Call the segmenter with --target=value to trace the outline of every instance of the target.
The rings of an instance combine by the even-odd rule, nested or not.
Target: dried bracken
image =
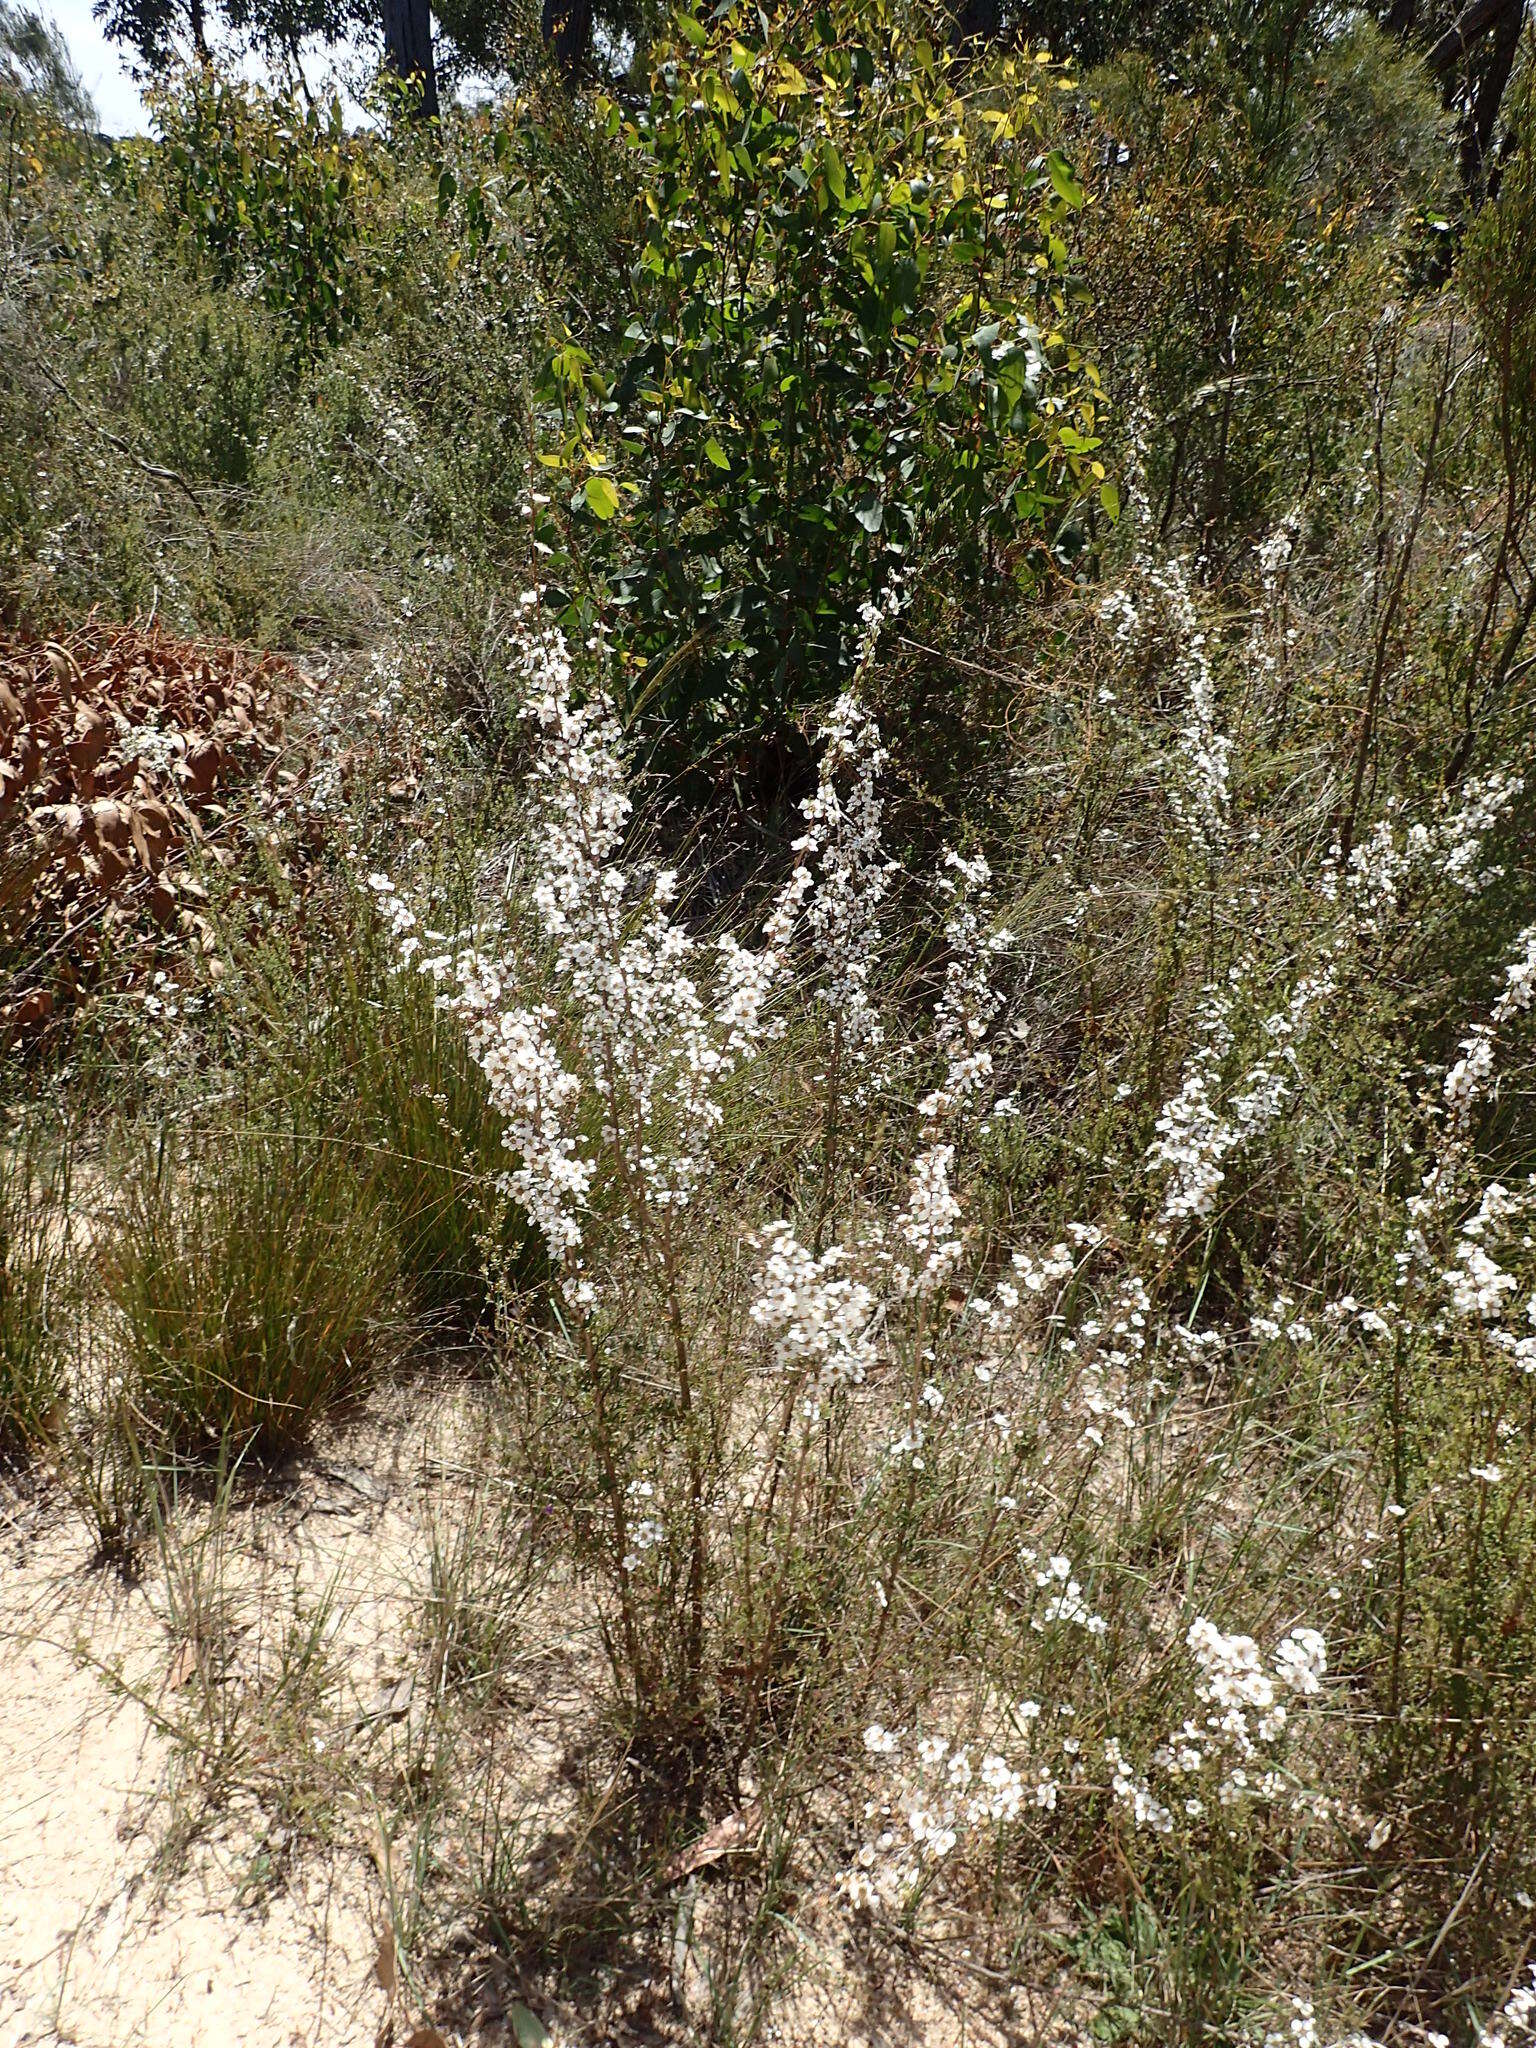
[[[8,959],[11,986],[0,1008],[0,1034],[34,1032],[92,977],[109,935],[149,930],[174,938],[205,938],[204,889],[184,856],[195,845],[228,859],[229,798],[234,790],[272,772],[279,755],[283,708],[299,680],[292,668],[272,654],[254,656],[234,645],[184,643],[156,628],[94,624],[55,640],[10,636],[0,641],[0,944]]]

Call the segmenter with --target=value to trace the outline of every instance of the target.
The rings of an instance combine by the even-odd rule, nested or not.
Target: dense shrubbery
[[[416,1831],[416,1897],[390,1910],[423,1965],[490,1921],[529,1982],[579,1989],[590,1938],[675,1958],[680,2030],[726,2041],[763,2022],[803,1918],[882,1972],[965,1949],[972,1995],[1041,1982],[1102,2039],[1492,2044],[1521,2037],[1535,1837],[1533,1050],[1533,147],[1526,82],[1492,197],[1464,208],[1445,119],[1415,60],[1361,21],[1216,35],[1176,53],[1116,47],[1085,89],[1023,56],[958,59],[902,11],[860,5],[680,20],[635,88],[594,103],[535,82],[517,108],[361,144],[296,111],[195,84],[129,174],[56,137],[23,182],[5,276],[4,602],[37,622],[100,604],[297,643],[318,678],[233,837],[209,831],[198,942],[173,941],[151,1002],[102,987],[69,1053],[105,1116],[176,1129],[141,1173],[104,1146],[100,1271],[50,1337],[40,1413],[104,1538],[164,1516],[163,1471],[289,1445],[398,1356],[477,1349],[492,1427],[464,1528],[431,1527],[426,1762],[376,1780],[378,1804]],[[552,1867],[502,1816],[537,1798],[508,1757],[510,1619],[542,1582],[594,1654],[578,1816]],[[755,817],[753,886],[651,807],[656,763],[773,804]],[[30,1344],[40,1255],[8,1226],[1,1307]]]
[[[189,237],[221,286],[252,277],[263,301],[290,330],[299,348],[335,340],[359,319],[367,282],[360,236],[360,191],[370,176],[369,150],[346,132],[339,100],[324,109],[275,100],[258,89],[235,86],[214,74],[194,72],[158,102],[159,147],[148,161],[157,181],[147,200],[171,229]]]
[[[1097,458],[1097,377],[1082,355],[1065,232],[1084,195],[1050,132],[1060,76],[1026,56],[1004,58],[981,73],[917,34],[894,9],[875,5],[838,14],[792,7],[766,27],[742,9],[712,20],[680,15],[678,39],[655,50],[648,99],[633,118],[611,100],[599,105],[633,192],[628,295],[606,320],[555,353],[551,392],[573,423],[574,506],[603,530],[581,549],[585,571],[603,570],[611,597],[599,608],[621,639],[628,701],[682,728],[693,748],[774,740],[801,706],[825,700],[851,668],[861,606],[924,564],[965,582],[1010,563],[1025,582],[1083,550],[1080,501],[1113,491]]]

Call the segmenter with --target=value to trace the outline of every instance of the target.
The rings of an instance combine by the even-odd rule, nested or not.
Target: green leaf
[[[617,490],[609,478],[601,475],[595,475],[587,479],[584,490],[585,502],[596,518],[603,522],[610,519],[618,512],[620,502]]]
[[[543,2048],[551,2039],[549,2032],[535,2014],[524,2005],[514,2001],[508,2008],[508,2016],[517,2048]]]
[[[707,40],[707,31],[693,14],[687,12],[679,11],[675,18],[678,29],[687,40],[695,47],[703,47]]]
[[[727,472],[731,469],[730,459],[715,438],[711,436],[706,440],[704,451],[709,460],[717,469]]]
[[[1111,520],[1118,520],[1120,512],[1120,500],[1117,486],[1111,481],[1106,481],[1100,487],[1099,496],[1102,507]]]
[[[1086,198],[1085,190],[1076,178],[1066,160],[1059,151],[1053,150],[1047,155],[1046,166],[1051,183],[1058,196],[1069,206],[1075,209],[1083,206]]]

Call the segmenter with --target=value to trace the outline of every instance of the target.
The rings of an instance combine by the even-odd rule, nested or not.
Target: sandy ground
[[[380,1888],[368,1857],[358,1846],[305,1850],[285,1864],[280,1884],[251,1885],[269,1848],[263,1814],[237,1788],[221,1813],[203,1816],[193,1841],[177,1856],[169,1833],[186,1802],[187,1755],[164,1726],[196,1706],[153,1573],[135,1587],[91,1562],[89,1536],[52,1495],[0,1507],[0,1683],[0,2045],[60,2042],[103,2048],[129,2044],[328,2044],[375,2043],[390,2004],[376,1973],[382,1918]],[[349,1692],[362,1696],[387,1670],[407,1578],[395,1568],[415,1533],[401,1515],[317,1474],[281,1512],[283,1544],[265,1529],[260,1541],[287,1586],[331,1587]],[[227,1561],[256,1598],[248,1553]]]
[[[135,1585],[92,1561],[90,1533],[56,1489],[0,1491],[0,2048],[68,2042],[83,2048],[522,2048],[707,2042],[711,1999],[687,1940],[670,1939],[620,1965],[598,2007],[566,2004],[552,1984],[523,1982],[507,1960],[466,1947],[415,1988],[392,1969],[385,1866],[398,1899],[409,1841],[383,1851],[377,1791],[407,1771],[424,1698],[423,1605],[434,1525],[464,1496],[474,1416],[461,1391],[434,1405],[416,1391],[322,1449],[268,1494],[245,1498],[227,1518],[216,1568],[223,1659],[217,1683],[203,1692],[177,1619],[165,1555],[153,1556]],[[818,1912],[810,1898],[760,2034],[774,2048],[987,2048],[1082,2039],[1047,2006],[997,1992],[965,1963],[927,1973],[895,1967],[891,1953],[863,1957],[842,1915]],[[495,1737],[538,1838],[525,1875],[557,1887],[580,1825],[574,1788],[594,1755],[592,1707],[601,1690],[591,1626],[567,1590],[526,1617],[512,1679],[495,1712]],[[282,1774],[266,1776],[262,1710],[296,1623],[324,1614],[324,1675],[312,1718],[271,1746]],[[198,1715],[238,1699],[232,1767],[211,1783]],[[711,1912],[708,1877],[677,1893],[678,1929]],[[181,1515],[181,1573],[212,1524],[194,1503]],[[448,1769],[467,1787],[476,1768],[467,1751],[452,1750]],[[286,1824],[284,1800],[313,1796],[300,1822]],[[448,1838],[434,1852],[447,1872],[458,1850]]]

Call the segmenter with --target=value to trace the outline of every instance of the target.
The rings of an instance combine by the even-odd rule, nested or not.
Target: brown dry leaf
[[[395,1939],[392,1927],[386,1929],[380,1943],[374,1966],[374,1975],[388,1997],[393,1997],[397,1988],[398,1978],[397,1973]]]
[[[416,2028],[409,2036],[404,2044],[404,2048],[448,2048],[448,2044],[443,2034],[431,2024],[425,2024]]]
[[[663,1882],[676,1882],[746,1847],[761,1825],[762,1811],[760,1802],[753,1802],[746,1807],[730,1814],[712,1827],[691,1846],[677,1854],[668,1864],[663,1873]]]
[[[171,1690],[180,1690],[190,1682],[197,1670],[197,1657],[193,1641],[188,1637],[182,1641],[169,1669],[167,1683]]]
[[[392,1882],[392,1855],[390,1842],[376,1820],[367,1826],[364,1846],[367,1854],[388,1889]]]

